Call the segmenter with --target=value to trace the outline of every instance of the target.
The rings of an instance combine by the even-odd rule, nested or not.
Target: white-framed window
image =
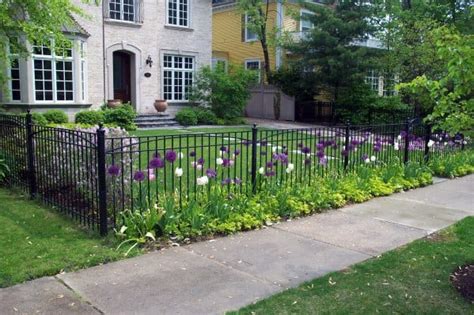
[[[245,25],[245,41],[248,42],[256,41],[258,40],[258,36],[257,33],[253,32],[249,29],[248,25],[251,21],[251,17],[247,14],[245,14],[245,19],[244,17]]]
[[[218,69],[216,68],[221,67],[223,68],[226,73],[228,69],[228,63],[227,59],[221,58],[212,58],[211,64],[211,68],[214,69]]]
[[[195,68],[195,61],[193,56],[188,56],[165,54],[163,57],[163,98],[169,101],[188,101],[190,92],[193,85],[194,72]]]
[[[261,61],[257,59],[254,59],[250,60],[245,60],[245,69],[255,71],[257,72],[258,80],[259,84],[261,81]]]
[[[11,100],[14,101],[21,101],[21,92],[20,73],[19,62],[18,58],[13,57],[11,60],[10,65],[10,92]]]
[[[119,20],[133,22],[137,21],[136,17],[137,11],[137,0],[109,0],[109,18],[115,20]]]
[[[167,0],[167,24],[169,25],[183,27],[190,27],[190,0]]]
[[[370,88],[378,94],[379,92],[379,75],[377,71],[373,70],[369,70],[366,75],[365,79],[365,83],[369,85]]]
[[[86,50],[85,43],[84,41],[80,41],[80,52],[79,50],[80,56],[80,70],[81,90],[81,100],[84,101],[86,100],[87,91],[86,76],[87,72],[86,65]]]
[[[315,15],[313,12],[306,10],[302,9],[300,12],[300,32],[307,32],[314,28],[314,24],[311,22],[311,18]]]
[[[33,52],[32,56],[33,62],[34,93],[35,101],[40,102],[70,102],[74,101],[74,68],[73,47],[60,49],[55,52],[45,45],[38,44],[33,46]]]

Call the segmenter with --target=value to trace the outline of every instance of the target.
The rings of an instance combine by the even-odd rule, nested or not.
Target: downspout
[[[283,5],[281,0],[277,0],[277,15],[276,20],[277,34],[277,38],[280,39],[281,37],[282,30],[283,26]],[[282,51],[281,47],[277,44],[276,51],[276,68],[278,69],[281,67],[282,63]]]
[[[106,71],[106,60],[105,39],[105,8],[106,10],[105,5],[107,1],[103,0],[105,1],[102,1],[102,43],[103,63],[103,103],[105,104],[107,101],[107,92]]]

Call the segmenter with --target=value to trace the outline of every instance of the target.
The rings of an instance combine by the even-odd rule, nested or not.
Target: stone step
[[[168,115],[140,115],[136,117],[135,122],[151,122],[168,121],[172,121],[176,118],[174,116]]]
[[[166,121],[147,121],[135,122],[135,125],[136,123],[138,129],[148,129],[161,128],[166,127],[179,126],[179,125],[176,121],[172,120],[168,120]]]

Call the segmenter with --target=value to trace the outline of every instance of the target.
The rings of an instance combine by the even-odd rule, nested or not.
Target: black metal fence
[[[172,202],[181,203],[197,198],[211,191],[211,186],[233,193],[251,194],[270,184],[310,182],[314,177],[350,170],[360,164],[367,164],[416,161],[424,162],[433,154],[446,154],[464,147],[464,140],[460,136],[452,138],[443,133],[432,133],[430,128],[415,122],[396,124],[357,126],[346,125],[342,126],[277,130],[259,129],[255,126],[249,130],[226,132],[147,136],[131,136],[118,129],[100,128],[77,130],[37,126],[32,121],[31,115],[21,116],[0,114],[0,154],[4,156],[12,171],[8,183],[28,191],[31,196],[60,209],[82,224],[92,228],[98,228],[102,235],[115,226],[121,212],[127,209],[142,209],[151,207],[164,198],[172,196]]]

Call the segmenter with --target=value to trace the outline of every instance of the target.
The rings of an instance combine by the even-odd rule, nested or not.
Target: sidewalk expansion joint
[[[437,204],[433,204],[428,202],[405,197],[390,196],[386,196],[385,198],[393,200],[400,201],[411,202],[428,206],[445,209],[448,210],[459,211],[464,213],[468,216],[472,215],[472,214],[465,210],[460,208],[452,208],[450,207]]]
[[[75,297],[81,301],[85,302],[87,304],[100,314],[105,314],[104,312],[100,310],[97,306],[93,305],[90,301],[86,299],[82,296],[70,286],[63,280],[56,275],[53,278],[65,287],[70,291],[72,292]]]

